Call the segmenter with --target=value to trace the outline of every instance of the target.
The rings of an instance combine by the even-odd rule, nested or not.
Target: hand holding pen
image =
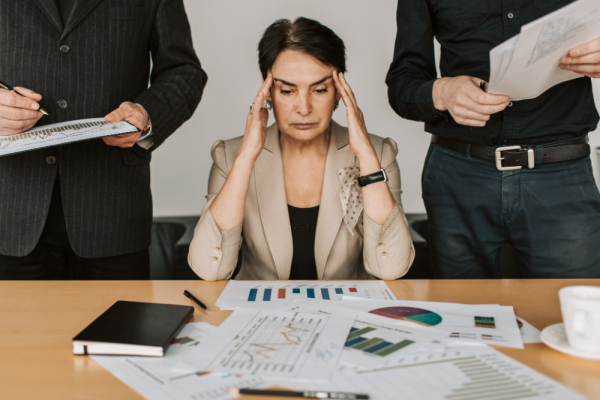
[[[42,96],[28,89],[19,87],[14,88],[0,81],[0,136],[7,136],[17,134],[32,128],[43,115],[49,115],[46,111],[41,108],[38,102],[42,99]]]

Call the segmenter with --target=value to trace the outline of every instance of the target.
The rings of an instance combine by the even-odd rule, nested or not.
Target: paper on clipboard
[[[121,121],[114,123],[107,123],[104,118],[96,118],[94,119],[86,119],[48,125],[34,128],[16,135],[6,136],[0,136],[0,156],[4,156],[13,154],[80,141],[135,132],[140,131],[137,127],[125,121]]]

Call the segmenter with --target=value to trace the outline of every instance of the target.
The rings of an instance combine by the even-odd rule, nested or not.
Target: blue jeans
[[[494,163],[470,157],[468,149],[462,154],[431,143],[422,175],[422,191],[429,222],[429,249],[436,278],[501,278],[500,251],[503,244],[510,243],[516,250],[523,278],[600,278],[600,193],[594,180],[589,157],[571,161],[536,165],[534,169],[524,169],[513,171],[498,171]]]

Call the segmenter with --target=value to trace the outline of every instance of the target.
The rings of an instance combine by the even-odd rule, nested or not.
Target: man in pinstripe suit
[[[191,117],[200,100],[207,78],[193,49],[189,24],[182,0],[0,0],[0,79],[18,88],[27,97],[23,98],[0,89],[0,135],[14,134],[33,126],[107,115],[107,121],[127,120],[137,126],[142,132],[42,149],[0,158],[0,279],[45,279],[75,277],[81,279],[143,279],[149,277],[148,254],[152,216],[149,165],[152,153],[182,124]],[[38,107],[43,107],[50,115],[39,120]]]

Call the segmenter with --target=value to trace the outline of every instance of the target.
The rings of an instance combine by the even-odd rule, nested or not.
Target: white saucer
[[[600,360],[600,353],[592,353],[579,350],[572,348],[569,343],[566,334],[564,323],[558,323],[553,325],[549,326],[542,330],[540,337],[543,342],[550,347],[561,352],[578,357],[595,360]]]

